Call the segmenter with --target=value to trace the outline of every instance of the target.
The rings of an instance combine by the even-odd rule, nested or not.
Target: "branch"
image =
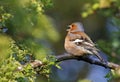
[[[97,58],[91,55],[81,56],[77,57],[79,56],[74,56],[67,54],[64,55],[56,56],[57,60],[56,62],[60,62],[61,61],[74,59],[79,61],[83,61],[88,62],[88,63],[97,65],[107,68],[115,70],[120,69],[120,65],[110,62],[107,61],[103,62],[102,62]]]
[[[65,55],[56,56],[56,62],[55,60],[56,63],[59,62],[63,61],[68,60],[74,59],[75,60],[88,62],[88,63],[101,66],[107,68],[115,70],[120,69],[120,65],[110,62],[106,61],[107,62],[102,62],[97,58],[91,55],[81,56],[77,57],[79,56],[74,56],[67,54],[63,54]],[[30,63],[33,68],[39,67],[43,65],[44,65],[42,61],[38,60],[34,60],[34,61]],[[19,69],[17,70],[23,70],[21,69],[25,66],[21,66],[17,68]]]

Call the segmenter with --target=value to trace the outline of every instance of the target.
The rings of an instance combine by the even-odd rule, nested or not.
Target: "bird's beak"
[[[68,31],[70,31],[70,29],[65,30]]]
[[[65,31],[70,31],[71,25],[66,26],[69,28]]]

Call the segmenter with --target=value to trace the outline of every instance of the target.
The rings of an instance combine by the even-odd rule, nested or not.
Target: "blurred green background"
[[[25,59],[24,58],[26,54],[30,54],[36,59],[42,60],[43,59],[48,55],[60,55],[64,53],[65,52],[64,47],[64,39],[66,35],[66,33],[67,25],[71,24],[73,22],[82,22],[84,26],[85,30],[85,31],[98,46],[105,54],[101,54],[104,56],[107,56],[109,61],[116,62],[114,63],[120,64],[119,59],[120,61],[120,26],[119,28],[120,22],[120,1],[118,0],[63,0],[0,0],[0,55],[0,61],[1,59],[0,67],[3,68],[2,65],[7,65],[3,63],[3,62],[10,57],[11,54],[18,54],[19,56],[17,61],[21,61]],[[79,61],[69,60],[71,61],[65,61],[60,64],[62,70],[55,67],[52,67],[52,74],[50,74],[51,82],[104,82],[108,82],[109,79],[112,82],[120,82],[120,75],[119,70],[112,73],[109,71],[111,70],[105,68],[93,65],[91,65],[87,63]],[[46,77],[39,74],[37,78],[36,82],[47,82],[47,78]],[[4,74],[1,72],[0,74],[2,75],[0,78],[4,78]],[[109,77],[105,78],[105,77],[108,73],[111,73]],[[12,48],[14,47],[14,43],[18,46],[13,49]],[[4,70],[5,74],[8,70]],[[6,79],[8,80],[7,76]]]

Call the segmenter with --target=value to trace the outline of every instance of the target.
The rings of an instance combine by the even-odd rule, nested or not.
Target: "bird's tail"
[[[104,60],[97,51],[93,50],[93,54],[95,54],[101,62],[104,62]]]

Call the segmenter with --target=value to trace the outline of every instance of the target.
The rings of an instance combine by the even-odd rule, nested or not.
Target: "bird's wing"
[[[87,42],[83,39],[79,38],[76,39],[71,41],[74,43],[78,46],[81,46],[86,47],[86,46],[90,47],[94,47],[95,46],[91,43]]]
[[[95,45],[89,37],[85,34],[78,34],[78,32],[76,35],[73,35],[75,34],[71,35],[75,37],[71,38],[70,37],[70,41],[76,45],[76,46],[82,48],[80,47],[85,48],[83,49],[87,51],[86,52],[90,54],[94,54],[102,61],[103,61],[102,57],[98,54],[99,49],[96,48]]]
[[[81,33],[78,33],[74,35],[75,34],[71,35],[74,37],[69,40],[71,41],[77,45],[78,46],[83,47],[88,50],[93,50],[93,49],[98,51],[98,50],[95,46],[95,45],[89,37],[84,33],[80,32]]]
[[[87,52],[89,52],[89,54],[94,54],[102,61],[104,60],[100,57],[102,56],[99,56],[98,52],[100,50],[96,48],[95,45],[94,45],[90,43],[85,41],[86,40],[77,39],[72,42],[78,46],[78,47],[82,47],[82,48],[86,49]]]
[[[88,35],[83,32],[72,32],[68,35],[72,38],[70,38],[71,41],[75,40],[79,41],[76,39],[83,40],[85,41],[83,42],[91,43],[89,44],[95,45],[91,39],[90,39]]]

